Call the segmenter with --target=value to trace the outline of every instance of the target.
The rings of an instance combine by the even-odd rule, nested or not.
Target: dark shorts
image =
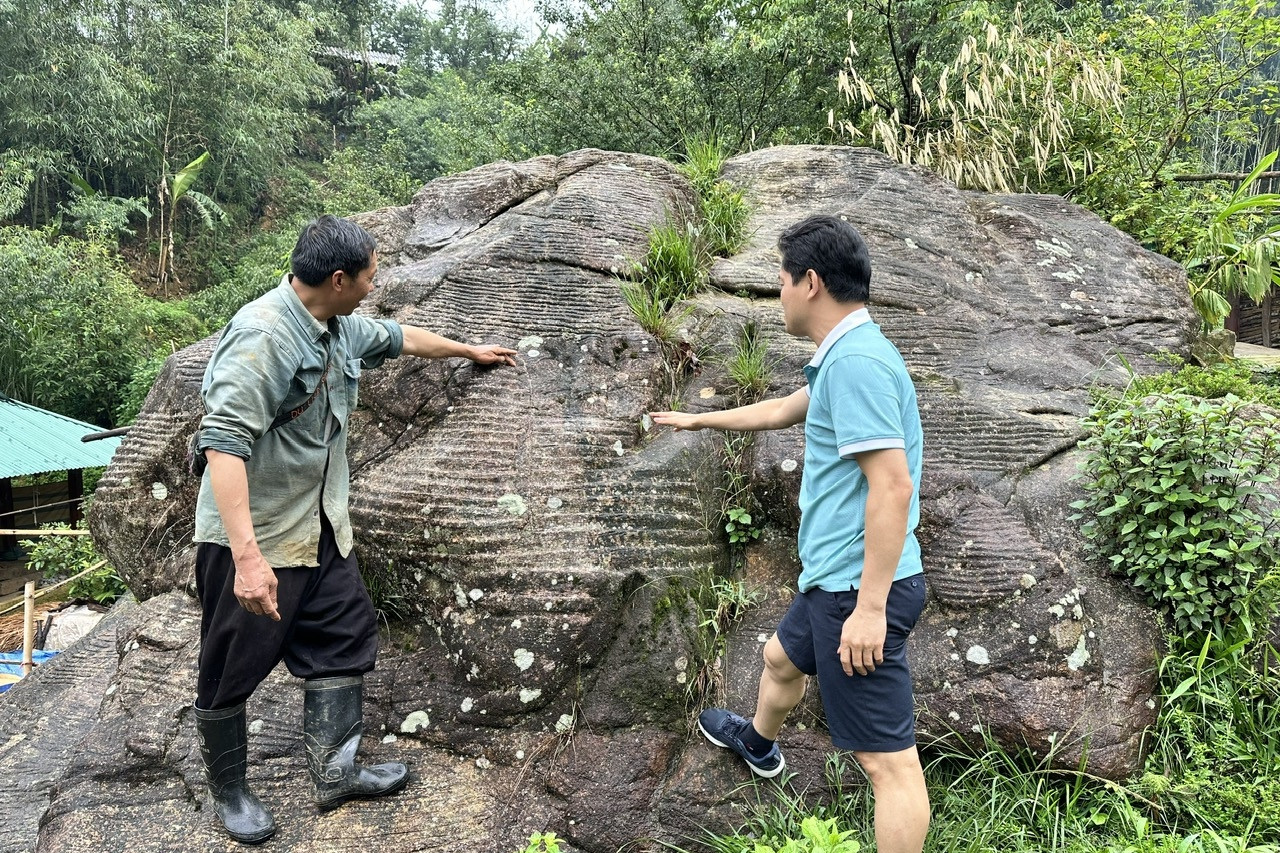
[[[344,558],[338,551],[331,526],[322,513],[322,533],[318,549],[318,567],[276,568],[279,622],[247,612],[233,594],[235,570],[229,547],[203,542],[197,547],[196,568],[197,592],[203,607],[197,695],[197,707],[208,711],[230,708],[246,700],[282,659],[294,676],[305,679],[364,674],[374,669],[378,649],[377,616],[359,571],[354,551]]]
[[[817,676],[832,743],[840,749],[870,752],[896,752],[915,745],[915,717],[911,678],[906,655],[906,639],[919,617],[925,603],[925,581],[922,573],[893,582],[886,604],[887,629],[883,663],[867,675],[845,675],[838,654],[842,625],[855,609],[857,590],[833,593],[815,589],[797,595],[775,633],[789,660],[804,673]]]

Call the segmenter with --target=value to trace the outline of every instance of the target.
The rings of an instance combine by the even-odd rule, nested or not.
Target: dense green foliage
[[[1169,615],[1178,634],[1211,632],[1220,637],[1235,636],[1249,617],[1256,589],[1270,590],[1280,552],[1280,500],[1275,495],[1276,472],[1280,470],[1280,419],[1268,409],[1251,408],[1233,396],[1213,401],[1185,394],[1164,394],[1100,409],[1088,423],[1091,433],[1081,446],[1090,452],[1083,472],[1086,497],[1074,505],[1085,516],[1083,531],[1098,552],[1150,600]]]
[[[0,317],[0,388],[17,398],[91,422],[109,424],[137,367],[148,358],[203,334],[202,324],[178,305],[149,298],[132,283],[114,251],[101,243],[70,237],[55,238],[43,232],[8,226],[0,229],[0,301],[5,307]]]

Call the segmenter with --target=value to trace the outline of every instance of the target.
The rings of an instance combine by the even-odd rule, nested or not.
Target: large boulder
[[[644,253],[649,228],[694,207],[690,185],[663,160],[595,151],[492,165],[428,184],[410,206],[360,217],[380,241],[379,287],[363,310],[467,340],[518,344],[521,366],[508,370],[402,359],[361,377],[362,407],[352,421],[353,516],[362,566],[389,620],[381,663],[368,685],[366,750],[407,756],[416,778],[402,796],[317,816],[306,802],[296,684],[279,671],[253,699],[255,778],[275,807],[286,849],[319,850],[379,835],[382,850],[517,850],[531,831],[550,828],[580,851],[646,850],[640,839],[690,840],[732,819],[744,770],[688,733],[691,715],[711,696],[750,711],[763,640],[790,599],[803,431],[762,435],[735,455],[763,512],[763,536],[739,555],[722,536],[724,442],[720,435],[646,430],[643,413],[679,400],[687,409],[726,407],[735,395],[720,358],[749,322],[771,345],[771,394],[794,390],[813,347],[782,332],[774,247],[781,228],[813,212],[841,213],[866,235],[873,257],[873,315],[903,352],[918,387],[927,443],[920,532],[931,596],[912,648],[923,732],[1030,747],[1060,763],[1118,779],[1138,768],[1159,646],[1157,621],[1123,586],[1085,560],[1068,505],[1090,385],[1121,382],[1160,349],[1186,353],[1193,323],[1181,270],[1062,198],[971,194],[868,150],[789,146],[732,158],[723,173],[754,202],[748,248],[716,264],[683,329],[685,358],[675,370],[628,310],[617,282]],[[53,792],[39,835],[40,851],[224,849],[201,790],[189,716],[199,619],[190,598],[193,484],[181,473],[181,450],[199,415],[198,380],[211,348],[208,341],[173,356],[101,484],[90,519],[97,540],[143,600],[120,642],[109,694]],[[826,749],[819,704],[809,697],[785,743],[801,784],[821,782]],[[739,570],[766,598],[734,626],[713,617],[719,578]]]

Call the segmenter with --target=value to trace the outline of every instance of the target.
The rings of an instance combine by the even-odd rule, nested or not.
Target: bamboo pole
[[[106,565],[107,561],[103,559],[75,575],[53,584],[42,588],[34,594],[34,598],[40,598],[62,586],[70,583]],[[0,611],[0,616],[6,615],[17,608],[22,603],[20,602]]]
[[[24,590],[24,623],[22,673],[24,677],[30,674],[33,668],[33,651],[35,634],[34,613],[34,605],[35,581],[26,582]]]
[[[89,536],[91,531],[79,529],[0,529],[0,535],[21,536],[44,536],[48,535],[57,536]]]

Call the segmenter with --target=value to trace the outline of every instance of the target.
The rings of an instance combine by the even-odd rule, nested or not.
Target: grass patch
[[[770,358],[768,344],[757,323],[749,320],[741,327],[734,351],[722,362],[735,387],[735,407],[761,401],[767,393],[774,366],[779,362],[777,358]]]
[[[698,197],[701,222],[701,238],[710,256],[727,256],[737,253],[745,245],[747,237],[745,227],[750,215],[750,207],[743,192],[720,179],[723,163],[729,151],[718,139],[710,139],[686,141],[686,159],[679,169],[688,178]]]

